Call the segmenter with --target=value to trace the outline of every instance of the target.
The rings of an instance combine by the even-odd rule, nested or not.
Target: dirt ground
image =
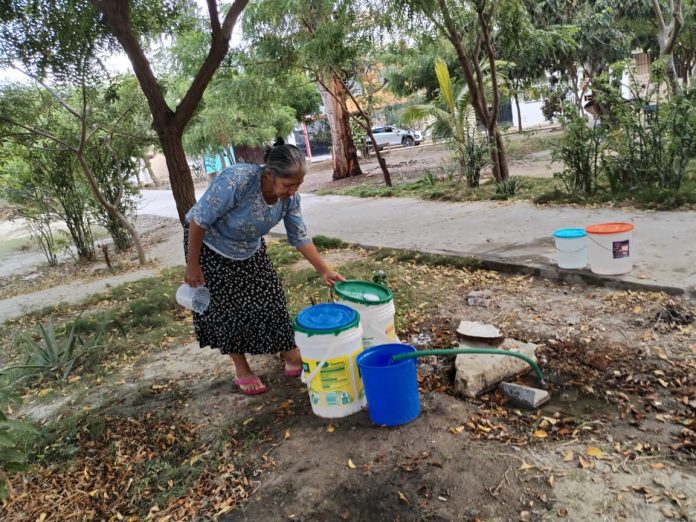
[[[177,419],[173,449],[187,437],[180,426],[192,426],[191,430],[225,429],[222,441],[240,450],[231,462],[235,472],[221,471],[215,481],[236,480],[244,485],[209,517],[232,521],[284,520],[321,521],[327,520],[442,521],[469,520],[690,520],[696,517],[696,473],[694,469],[696,388],[696,334],[692,326],[693,303],[665,295],[571,286],[537,278],[443,267],[419,266],[408,281],[418,302],[410,328],[398,332],[402,340],[421,347],[448,347],[459,342],[455,330],[460,319],[489,321],[502,329],[507,336],[540,344],[537,353],[549,383],[552,401],[538,411],[519,410],[495,390],[476,400],[463,400],[453,395],[453,357],[418,359],[422,413],[413,423],[397,428],[374,427],[365,411],[342,419],[322,419],[312,414],[305,387],[298,381],[284,378],[279,358],[254,356],[250,364],[269,386],[268,394],[247,398],[233,387],[231,364],[216,352],[193,344],[167,345],[122,364],[109,380],[56,397],[30,400],[22,412],[42,424],[85,408],[98,411],[117,434],[119,417],[124,422],[146,422],[151,412]],[[363,250],[341,249],[326,254],[335,265],[368,258]],[[471,290],[490,290],[488,306],[468,306],[466,296]],[[6,520],[34,520],[42,511],[23,511],[11,503]],[[151,520],[187,520],[172,507],[151,511]],[[298,262],[286,268],[295,272],[308,266]],[[425,302],[424,286],[437,298]],[[201,494],[210,494],[215,488],[206,486]]]
[[[77,439],[89,440],[82,455],[91,467],[74,471],[87,484],[65,496],[57,477],[63,477],[59,464],[13,482],[19,497],[0,509],[4,520],[61,520],[59,506],[74,506],[72,519],[138,520],[134,506],[148,495],[160,495],[150,508],[148,520],[191,520],[193,496],[202,515],[193,519],[241,521],[289,520],[296,521],[372,520],[377,521],[696,520],[696,340],[694,303],[676,296],[569,285],[532,277],[409,264],[408,278],[397,281],[411,291],[416,302],[399,338],[419,347],[453,347],[460,341],[455,331],[460,319],[493,322],[509,337],[538,344],[537,354],[553,399],[537,411],[520,410],[495,389],[474,400],[463,400],[453,393],[454,357],[419,358],[418,369],[422,412],[414,422],[397,428],[375,427],[365,411],[338,420],[313,416],[306,389],[299,381],[285,378],[278,357],[253,357],[250,364],[270,388],[263,396],[245,397],[232,385],[233,371],[227,358],[188,340],[167,340],[135,357],[122,359],[105,380],[75,384],[59,393],[28,396],[18,415],[46,426],[79,411],[97,411],[104,427],[91,440],[92,425],[81,430]],[[214,444],[224,445],[227,458],[213,463],[208,473],[177,494],[177,484],[144,485],[122,480],[137,463],[163,455],[184,467],[205,464]],[[425,169],[440,169],[448,154],[442,146],[422,146],[386,152],[395,180],[418,179]],[[330,181],[330,164],[312,164],[303,190],[313,191],[364,180]],[[513,175],[549,175],[549,158],[542,155],[511,164]],[[14,292],[28,291],[72,276],[68,272],[51,279],[44,276],[0,283]],[[372,258],[362,249],[339,249],[326,254],[334,266]],[[162,244],[176,223],[152,223],[149,249]],[[487,306],[470,306],[465,296],[474,289],[491,291]],[[380,173],[374,160],[362,163],[366,175],[380,184]],[[40,493],[51,501],[37,506],[30,500]],[[282,270],[299,271],[309,266],[300,261]],[[535,385],[529,375],[518,381]],[[86,267],[87,277],[100,277]],[[191,321],[183,311],[178,320]],[[119,475],[111,484],[105,477]]]
[[[413,147],[396,147],[392,149],[386,149],[382,152],[385,159],[394,184],[410,182],[422,178],[426,171],[430,171],[437,176],[443,176],[451,162],[451,153],[445,145],[426,140],[423,144]],[[324,189],[336,189],[359,184],[365,184],[379,186],[383,185],[383,174],[373,153],[370,158],[359,160],[364,175],[336,181],[332,180],[332,162],[328,160],[310,164],[302,188],[302,192],[313,192]],[[551,161],[550,151],[544,151],[509,160],[510,175],[521,176],[552,177],[553,173],[561,170],[561,165]],[[491,177],[490,169],[483,169],[482,174],[482,182]],[[537,135],[553,135],[555,130],[538,131]],[[519,140],[524,138],[512,133],[507,139],[512,140]]]

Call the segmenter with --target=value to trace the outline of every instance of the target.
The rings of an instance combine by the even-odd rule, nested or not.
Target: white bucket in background
[[[301,355],[303,368],[302,381],[307,385],[313,412],[320,417],[331,418],[345,417],[361,410],[366,404],[363,384],[357,367],[356,358],[363,350],[362,339],[362,329],[358,312],[344,305],[328,303],[315,305],[305,309],[295,318],[295,339]]]
[[[363,332],[363,347],[365,348],[376,345],[398,343],[395,327],[395,306],[393,300],[393,295],[390,289],[382,285],[368,281],[349,280],[339,282],[334,286],[337,302],[355,309],[360,315]]]
[[[556,263],[559,268],[568,269],[583,269],[587,264],[587,234],[584,229],[575,228],[557,229],[553,234],[556,251]]]
[[[585,228],[588,235],[588,259],[591,271],[596,274],[607,275],[615,275],[627,273],[632,270],[635,253],[633,241],[634,225],[630,223],[618,223],[606,223],[591,225]]]

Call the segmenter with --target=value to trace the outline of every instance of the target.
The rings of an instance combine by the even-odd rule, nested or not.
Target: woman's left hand
[[[325,271],[320,274],[322,277],[326,285],[332,288],[336,282],[341,281],[345,281],[345,278],[338,273],[330,269]]]

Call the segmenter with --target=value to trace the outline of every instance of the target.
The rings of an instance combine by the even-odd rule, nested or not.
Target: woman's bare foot
[[[296,377],[302,374],[302,363],[300,354],[299,349],[295,348],[284,353],[283,356],[285,360],[285,375],[289,377]]]
[[[234,382],[244,394],[250,395],[254,395],[266,392],[266,387],[259,378],[251,370],[244,354],[230,354],[235,368],[235,377]]]

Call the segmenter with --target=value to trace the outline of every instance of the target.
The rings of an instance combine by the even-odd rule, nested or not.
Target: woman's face
[[[279,199],[283,200],[287,199],[296,193],[304,180],[304,170],[302,167],[298,167],[291,177],[283,177],[273,178],[273,187],[274,193]]]

